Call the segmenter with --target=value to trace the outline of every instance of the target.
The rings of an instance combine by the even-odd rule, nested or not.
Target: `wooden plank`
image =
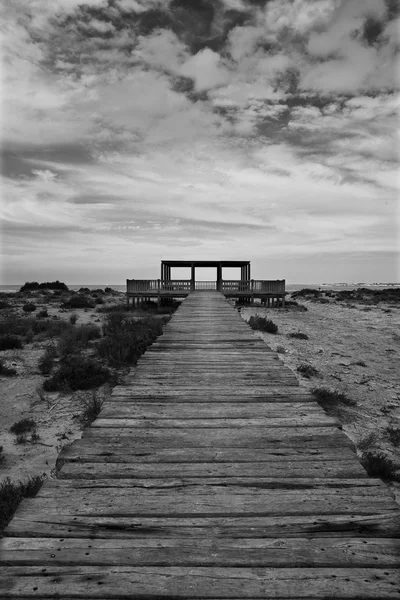
[[[131,598],[136,596],[153,598],[163,596],[179,598],[274,598],[279,599],[291,597],[302,598],[365,598],[398,599],[400,588],[397,569],[361,568],[325,568],[294,568],[168,567],[49,566],[43,573],[42,566],[4,567],[0,579],[3,598],[16,598],[29,595],[44,598],[57,595],[63,590],[73,597]],[[101,584],[101,597],[99,589]]]
[[[98,540],[71,538],[62,542],[58,539],[46,538],[10,538],[0,541],[0,566],[12,565],[87,566],[91,565],[118,566],[220,566],[282,567],[289,568],[312,567],[369,567],[392,568],[398,565],[400,540],[381,538],[367,540],[360,538],[319,538],[312,540],[305,538],[283,538],[273,539],[247,538],[242,539],[212,538],[193,539],[184,537],[169,539],[154,537],[150,539],[117,539]]]
[[[306,537],[310,539],[329,536],[333,538],[354,537],[368,539],[384,537],[400,539],[400,511],[383,511],[367,514],[342,514],[312,515],[258,516],[247,516],[231,517],[227,516],[211,517],[200,516],[194,517],[153,517],[143,516],[139,518],[131,517],[91,515],[37,515],[30,513],[24,516],[19,510],[7,528],[7,535],[21,537],[54,537],[61,541],[65,539],[87,537],[91,539],[103,539],[118,538],[129,539],[161,537],[217,538],[224,537],[232,539],[241,538],[275,538]]]
[[[208,419],[204,418],[198,419],[173,419],[163,418],[163,419],[144,417],[140,418],[129,418],[125,417],[119,418],[105,418],[100,415],[96,421],[92,424],[92,429],[103,428],[114,428],[121,427],[155,429],[159,428],[174,429],[195,428],[199,429],[220,428],[239,428],[241,429],[250,427],[255,428],[310,427],[340,427],[337,419],[325,415],[309,416],[270,417],[266,416],[258,418],[253,417],[245,418],[218,418]]]
[[[72,444],[63,448],[59,456],[59,466],[66,461],[114,462],[139,464],[160,463],[210,463],[225,463],[238,462],[257,463],[261,462],[278,463],[270,468],[281,468],[282,478],[293,463],[300,461],[340,461],[351,462],[358,467],[359,465],[354,452],[349,446],[338,448],[301,445],[289,448],[284,445],[270,449],[260,448],[255,452],[253,448],[222,447],[206,448],[160,448],[150,447],[145,450],[140,446],[136,448],[132,447],[131,440],[121,439],[108,440],[107,445],[95,438],[91,439],[84,438],[76,441]]]
[[[127,463],[119,462],[100,463],[96,462],[85,462],[85,458],[81,458],[79,462],[65,463],[58,475],[59,479],[83,478],[92,479],[123,478],[178,478],[214,477],[218,478],[225,477],[250,477],[254,478],[265,477],[274,478],[284,486],[289,478],[308,478],[308,480],[321,473],[327,478],[340,478],[342,486],[344,480],[358,478],[362,480],[368,479],[365,471],[357,461],[313,461],[298,461],[284,465],[280,462],[270,463],[263,462],[251,463],[171,463],[164,463],[157,464],[151,463],[137,464],[133,463],[134,457],[130,456],[131,460]],[[319,480],[313,480],[312,484]]]

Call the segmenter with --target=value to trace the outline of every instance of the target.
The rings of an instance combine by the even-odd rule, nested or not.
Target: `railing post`
[[[250,282],[251,291],[253,291],[254,284],[254,280],[252,279]]]

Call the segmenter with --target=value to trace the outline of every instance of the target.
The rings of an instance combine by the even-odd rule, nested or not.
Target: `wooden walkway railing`
[[[147,351],[122,385],[118,386],[93,425],[85,430],[82,439],[62,451],[60,479],[46,483],[35,499],[24,500],[1,542],[0,598],[38,599],[227,598],[244,599],[399,598],[399,557],[400,511],[381,480],[368,478],[353,452],[350,441],[331,418],[300,388],[294,375],[252,331],[220,293],[191,293],[166,327],[164,335]]]

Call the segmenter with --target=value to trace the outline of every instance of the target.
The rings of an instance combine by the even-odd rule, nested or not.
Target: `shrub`
[[[341,420],[350,422],[353,418],[346,409],[350,406],[356,406],[356,401],[337,391],[332,391],[326,388],[313,388],[311,391],[318,403],[325,411],[328,415],[337,417]]]
[[[24,498],[36,496],[42,485],[44,480],[43,476],[30,477],[26,483],[21,482],[15,483],[11,482],[10,478],[6,478],[0,485],[0,533],[2,532],[13,516],[19,504]]]
[[[400,429],[398,426],[390,425],[387,429],[387,433],[392,444],[396,447],[400,445]]]
[[[311,365],[307,364],[302,364],[297,367],[297,372],[298,372],[305,378],[310,379],[310,378],[319,376],[319,373],[317,369]]]
[[[98,416],[102,408],[103,402],[96,394],[94,391],[93,394],[89,399],[90,400],[85,401],[85,407],[81,417],[81,421],[84,426],[90,425]]]
[[[71,326],[69,330],[64,333],[60,338],[58,345],[60,355],[63,357],[77,353],[88,346],[89,341],[100,338],[101,336],[101,331],[100,327],[92,323],[84,324],[78,327]]]
[[[8,377],[14,376],[18,374],[17,373],[16,369],[8,367],[5,365],[3,360],[1,358],[0,360],[0,375],[2,375]]]
[[[278,327],[273,321],[257,315],[251,316],[248,322],[250,326],[253,330],[259,330],[263,332],[267,332],[272,334],[276,334],[278,330]]]
[[[292,298],[300,297],[307,298],[311,297],[312,298],[316,298],[320,297],[322,293],[321,291],[316,289],[304,288],[304,289],[296,291],[291,294]]]
[[[109,313],[113,312],[124,313],[128,311],[127,307],[125,303],[120,303],[118,304],[115,303],[111,304],[105,304],[101,306],[98,306],[96,310],[97,313]]]
[[[106,324],[104,326],[104,336],[97,345],[97,350],[100,356],[107,359],[111,365],[134,364],[141,355],[145,351],[162,332],[162,329],[165,319],[158,319],[151,317],[141,320],[133,321],[120,313],[113,313],[108,316]]]
[[[94,308],[94,302],[92,298],[85,295],[77,294],[65,300],[61,306],[66,309],[90,308]]]
[[[76,313],[72,313],[74,314],[71,314],[69,318],[69,322],[73,325],[76,324],[76,323],[78,319],[78,315]]]
[[[11,349],[19,349],[23,346],[21,338],[15,335],[8,334],[0,336],[0,351]]]
[[[367,367],[367,366],[365,362],[361,360],[355,362],[352,364],[363,367]]]
[[[39,318],[47,318],[49,316],[46,308],[44,308],[37,313],[36,317]]]
[[[36,429],[36,423],[33,419],[25,418],[13,424],[10,428],[10,432],[16,434],[14,435],[24,434]]]
[[[400,476],[396,473],[396,469],[395,465],[391,459],[381,451],[370,450],[363,453],[361,459],[361,463],[370,477],[378,477],[382,479],[397,481],[400,481]]]
[[[308,335],[300,332],[294,332],[288,334],[288,337],[292,338],[305,340],[309,339]]]
[[[49,375],[54,365],[54,360],[57,355],[57,351],[54,345],[50,345],[46,348],[44,353],[39,360],[39,369],[43,375]]]
[[[95,298],[95,303],[96,305],[100,305],[104,304],[104,301],[102,297],[99,297]]]
[[[277,345],[276,352],[278,353],[285,354],[286,352],[286,351],[285,347],[284,347],[280,345],[278,347]]]
[[[4,450],[3,446],[0,446],[0,464],[4,462],[5,458],[4,454]]]
[[[34,282],[27,282],[21,287],[19,291],[22,292],[47,289],[63,291],[68,291],[68,287],[63,283],[58,281],[52,282],[46,282],[42,283]]]
[[[378,434],[375,432],[370,432],[370,433],[358,440],[356,444],[357,448],[363,452],[370,448],[376,444],[378,438]]]
[[[71,328],[71,325],[65,321],[60,319],[39,319],[31,317],[18,317],[12,316],[0,322],[0,336],[9,335],[24,337],[28,340],[32,341],[34,336],[40,334],[44,337],[56,337],[60,336],[62,332]]]
[[[11,305],[6,301],[0,300],[0,310],[11,308]]]
[[[66,357],[61,363],[58,370],[54,373],[52,377],[44,381],[43,388],[46,391],[61,391],[67,387],[74,391],[79,389],[84,390],[98,387],[113,378],[110,371],[94,359],[86,358],[80,355],[72,355]]]
[[[28,302],[23,305],[22,310],[27,313],[34,312],[36,309],[37,308],[35,304],[30,302]]]

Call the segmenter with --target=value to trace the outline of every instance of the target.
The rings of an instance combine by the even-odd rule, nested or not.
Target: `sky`
[[[86,0],[4,0],[1,17],[1,194],[1,283],[60,280],[73,284],[123,283],[128,278],[158,278],[161,259],[250,260],[255,279],[285,279],[291,283],[400,281],[398,136],[399,124],[399,17],[396,0]],[[216,278],[213,271],[201,278]]]

